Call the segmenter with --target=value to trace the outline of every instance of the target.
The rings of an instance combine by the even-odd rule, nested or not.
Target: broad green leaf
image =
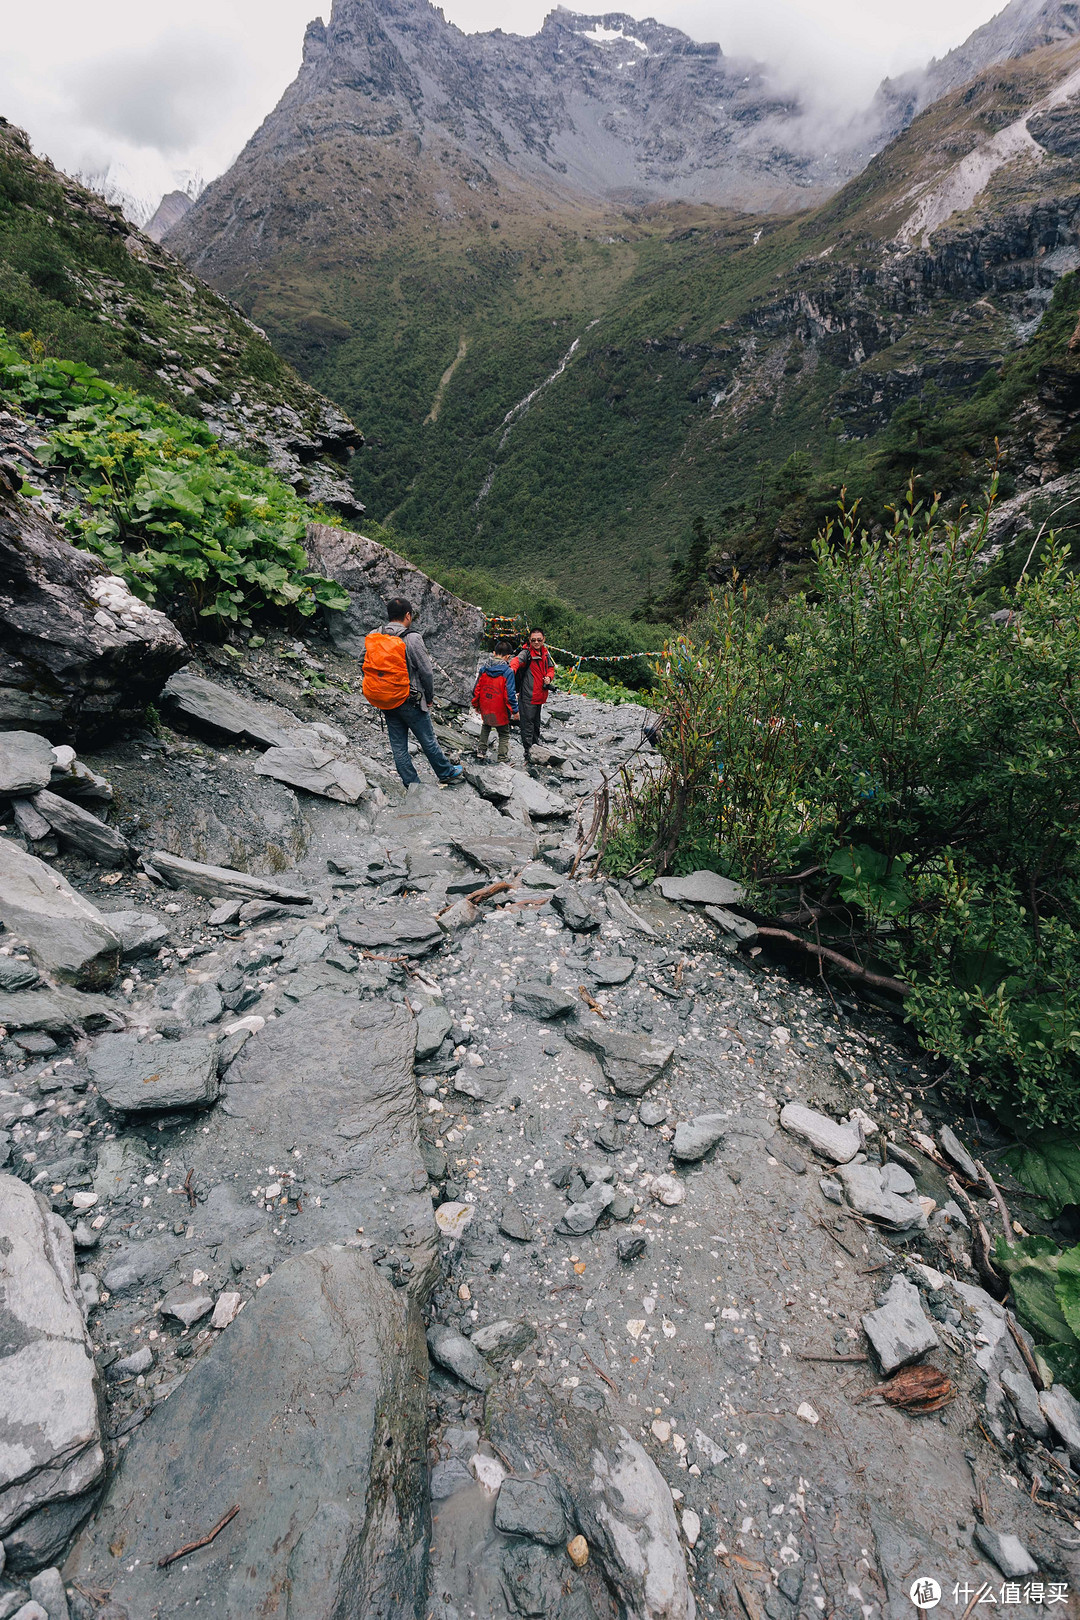
[[[1020,1316],[1038,1340],[1077,1345],[1078,1341],[1072,1330],[1059,1302],[1053,1276],[1032,1266],[1025,1266],[1012,1276],[1012,1293]]]
[[[890,915],[898,915],[908,910],[912,900],[912,890],[904,875],[904,862],[902,858],[893,861],[891,865],[885,855],[866,846],[853,845],[835,852],[825,867],[829,873],[841,877],[840,894],[847,903],[860,905],[866,911]]]
[[[1024,1141],[1016,1143],[1005,1152],[1003,1158],[1023,1186],[1047,1202],[1050,1219],[1056,1218],[1067,1204],[1080,1203],[1080,1141],[1056,1129],[1047,1129],[1033,1134]]]
[[[1039,1353],[1052,1371],[1055,1381],[1064,1385],[1075,1395],[1080,1395],[1080,1346],[1059,1342],[1039,1347]]]

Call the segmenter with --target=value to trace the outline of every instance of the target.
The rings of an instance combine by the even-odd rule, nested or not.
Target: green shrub
[[[717,596],[689,635],[677,642],[661,672],[659,702],[667,715],[661,772],[620,800],[612,857],[622,869],[658,870],[705,863],[745,879],[763,911],[782,911],[784,925],[866,969],[902,978],[908,1012],[928,1046],[950,1059],[958,1085],[1000,1109],[1020,1107],[1031,1126],[1075,1119],[1080,1080],[1080,586],[1068,569],[1068,552],[1051,539],[1031,571],[1011,588],[1009,621],[994,623],[981,599],[986,520],[955,524],[910,500],[884,538],[871,539],[848,510],[817,539],[809,591],[770,608],[740,587]]]
[[[302,542],[311,511],[280,478],[218,442],[206,426],[162,404],[107,381],[85,363],[40,358],[28,361],[0,334],[0,396],[43,419],[44,459],[63,464],[82,501],[65,521],[72,542],[95,553],[143,599],[157,602],[184,619],[249,624],[253,612],[272,607],[311,616],[319,605],[346,608],[349,596],[338,586],[310,570]]]

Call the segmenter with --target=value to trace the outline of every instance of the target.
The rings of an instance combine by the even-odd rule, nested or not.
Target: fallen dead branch
[[[902,998],[910,994],[910,986],[892,976],[875,973],[840,953],[829,948],[804,939],[788,930],[767,926],[758,926],[758,937],[780,940],[822,960],[830,962],[848,974],[871,986]]]
[[[186,1544],[171,1554],[158,1560],[158,1568],[164,1568],[181,1558],[212,1543],[217,1536],[240,1511],[240,1503],[233,1506],[205,1536]]]

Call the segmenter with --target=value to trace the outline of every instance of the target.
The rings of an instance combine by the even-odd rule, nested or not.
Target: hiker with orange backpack
[[[506,657],[513,652],[513,643],[505,638],[496,642],[493,654],[481,667],[472,693],[472,706],[481,715],[482,725],[477,751],[479,758],[486,758],[492,730],[498,734],[497,763],[504,764],[508,762],[510,720],[519,717],[514,672]]]
[[[414,615],[410,602],[399,598],[387,602],[388,621],[381,630],[366,635],[363,663],[363,693],[366,699],[384,714],[393,758],[400,778],[407,789],[420,782],[409,753],[408,742],[410,733],[415,736],[441,783],[452,784],[462,780],[463,768],[448,761],[436,738],[429,711],[434,695],[433,668],[421,634],[409,629]]]

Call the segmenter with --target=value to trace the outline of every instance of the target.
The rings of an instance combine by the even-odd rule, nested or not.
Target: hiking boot
[[[459,783],[463,780],[464,774],[463,767],[457,765],[452,767],[451,774],[443,780],[443,785],[455,785]]]

